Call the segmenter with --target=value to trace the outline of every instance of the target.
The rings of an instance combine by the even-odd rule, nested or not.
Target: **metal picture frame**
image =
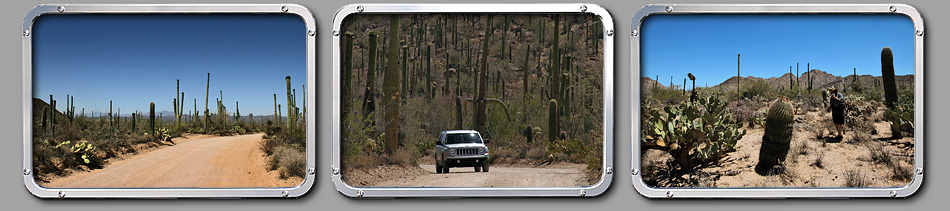
[[[299,33],[306,34],[306,83],[311,91],[307,93],[307,104],[313,105],[316,101],[314,92],[316,56],[316,22],[311,12],[301,5],[289,4],[43,4],[35,7],[26,14],[22,23],[22,52],[23,94],[21,99],[23,108],[22,119],[23,127],[23,181],[28,191],[39,198],[230,198],[253,197],[299,197],[308,192],[313,185],[315,178],[315,131],[309,128],[306,134],[306,168],[306,174],[301,184],[291,187],[269,188],[48,188],[38,185],[33,174],[31,124],[32,119],[33,69],[32,46],[32,28],[35,20],[43,15],[54,14],[72,14],[76,15],[89,14],[292,14],[302,19],[307,29]],[[315,110],[306,111],[306,121],[308,125],[315,125]]]
[[[609,186],[612,180],[613,168],[613,132],[614,98],[613,81],[614,31],[613,20],[605,9],[595,4],[352,4],[342,7],[334,16],[332,28],[333,67],[332,78],[340,78],[341,58],[341,26],[346,17],[356,14],[415,14],[438,13],[496,13],[523,14],[572,13],[593,14],[599,16],[603,22],[604,48],[604,90],[603,97],[604,115],[603,152],[604,150],[602,179],[591,186],[577,187],[535,187],[525,188],[453,187],[400,188],[396,187],[355,187],[345,183],[341,177],[341,125],[339,121],[341,113],[340,101],[341,93],[339,80],[333,80],[331,127],[332,151],[332,160],[329,173],[337,190],[344,195],[350,197],[590,197],[602,194]]]
[[[873,188],[665,188],[651,187],[644,182],[641,174],[640,137],[639,133],[641,113],[636,107],[632,109],[630,120],[634,130],[630,131],[632,147],[631,175],[634,188],[642,195],[649,198],[839,198],[862,197],[907,197],[915,193],[921,186],[924,173],[924,98],[924,23],[920,13],[912,6],[900,4],[703,4],[652,4],[639,9],[632,17],[630,37],[631,35],[631,93],[632,105],[640,106],[641,102],[639,77],[642,72],[640,65],[641,49],[641,26],[645,19],[658,14],[897,14],[905,16],[913,22],[914,38],[915,104],[914,153],[914,173],[910,183],[901,187]]]

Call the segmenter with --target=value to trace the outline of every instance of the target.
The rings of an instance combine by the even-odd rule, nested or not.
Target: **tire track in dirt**
[[[266,171],[266,158],[260,148],[260,144],[263,140],[263,133],[222,137],[212,136],[199,136],[177,139],[176,145],[154,150],[119,161],[110,164],[104,168],[75,174],[54,180],[42,186],[60,188],[194,188],[198,187],[209,188],[262,187],[287,187],[299,184],[302,179],[281,180],[277,171]]]

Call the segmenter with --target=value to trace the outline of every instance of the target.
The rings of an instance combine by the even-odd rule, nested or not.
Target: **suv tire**
[[[482,171],[485,172],[489,172],[489,164],[490,163],[486,162],[480,167],[482,167]]]

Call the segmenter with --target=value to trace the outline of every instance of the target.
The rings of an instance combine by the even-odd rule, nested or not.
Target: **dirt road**
[[[539,167],[515,167],[491,166],[490,172],[474,172],[474,168],[466,167],[452,168],[449,174],[435,174],[435,165],[419,165],[426,173],[412,177],[400,178],[381,182],[373,186],[380,187],[575,187],[587,184],[584,171],[586,164],[561,163]]]
[[[260,149],[263,133],[222,137],[202,135],[175,139],[176,145],[154,150],[123,160],[111,163],[104,168],[75,174],[67,177],[54,180],[42,186],[49,187],[76,188],[89,188],[93,187],[106,188],[173,187],[178,188],[209,187],[287,187],[296,185],[299,181],[294,182],[280,179],[276,171],[267,172],[265,168],[265,162],[266,158]]]

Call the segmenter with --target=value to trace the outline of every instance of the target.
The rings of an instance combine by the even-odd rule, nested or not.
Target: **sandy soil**
[[[297,178],[282,180],[276,171],[266,171],[265,164],[266,158],[260,149],[263,133],[223,137],[202,135],[174,139],[175,145],[153,150],[113,162],[101,169],[79,172],[63,178],[55,179],[47,184],[40,184],[45,187],[64,188],[134,188],[151,187],[186,188],[205,187],[287,187],[299,184],[303,179]]]
[[[355,186],[374,187],[574,187],[587,185],[585,170],[586,164],[561,163],[532,167],[491,166],[489,172],[474,172],[474,168],[468,167],[452,168],[449,174],[436,174],[434,164],[421,165],[410,167],[381,167],[355,174],[351,180],[360,182]]]
[[[864,182],[866,187],[895,187],[907,185],[910,181],[899,177],[897,171],[908,171],[904,174],[911,174],[913,157],[913,137],[905,137],[901,139],[890,139],[891,135],[888,123],[883,121],[872,123],[877,132],[871,135],[871,140],[857,141],[854,132],[846,127],[843,139],[839,141],[831,137],[835,133],[830,123],[826,124],[821,121],[830,121],[831,115],[825,112],[811,111],[796,121],[790,149],[785,162],[785,172],[776,176],[761,176],[754,171],[761,145],[761,140],[764,130],[761,126],[745,127],[747,133],[737,144],[738,150],[730,153],[717,163],[701,167],[691,175],[685,175],[679,178],[659,177],[657,186],[683,186],[684,181],[690,187],[848,187],[850,182]],[[651,150],[643,156],[644,165],[653,165],[652,169],[662,169],[653,172],[658,175],[667,170],[663,163],[670,159],[669,155],[656,150]],[[872,157],[872,145],[882,145],[879,151],[888,154],[893,163],[875,161]],[[818,138],[813,127],[817,127],[823,137]]]

